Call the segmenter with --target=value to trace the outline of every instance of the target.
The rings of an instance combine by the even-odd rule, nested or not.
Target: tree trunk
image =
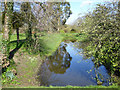
[[[58,33],[60,29],[60,27],[59,29],[60,25],[60,18],[58,16]]]
[[[12,28],[12,24],[11,21],[12,23],[12,18],[13,6],[13,2],[8,3],[6,0],[4,4],[5,10],[6,14],[5,12],[4,24],[4,28],[2,42],[3,40],[3,55],[4,53],[3,59],[4,57],[4,56],[7,57],[8,57],[9,53],[9,51],[10,47],[8,43],[9,43],[10,39],[10,36]]]
[[[120,14],[120,0],[118,3],[118,11]]]
[[[120,0],[118,3],[118,16],[119,14],[118,19],[119,21],[120,19]],[[119,25],[120,25],[120,24],[119,23]]]
[[[30,23],[28,26],[27,39],[32,39],[32,27]]]
[[[32,38],[32,27],[31,22],[32,24],[32,18],[31,20],[32,17],[31,8],[30,6],[30,10],[28,23],[28,35],[27,39],[31,40]]]
[[[2,69],[8,67],[10,64],[8,56],[9,58],[9,52],[10,48],[9,44],[8,44],[10,40],[10,35],[11,25],[10,21],[11,23],[11,18],[9,14],[11,13],[9,13],[10,11],[8,10],[11,10],[8,5],[6,0],[4,4],[5,10],[6,14],[5,12],[4,25],[4,29],[3,33],[2,42],[3,43],[2,46],[2,51],[3,49],[2,56]],[[4,72],[4,71],[5,70],[1,71]]]
[[[9,38],[9,33],[8,24],[9,18],[5,13],[5,19],[4,23],[5,21],[4,26],[4,30],[3,35],[3,39],[7,41]]]
[[[17,43],[19,43],[19,28],[16,28],[17,38]]]
[[[5,15],[4,22],[4,26],[3,39],[2,37],[3,41],[3,50],[4,56],[8,56],[9,50],[8,45],[7,47],[9,40],[9,16],[7,12]],[[8,9],[6,2],[5,4],[5,10],[7,10],[7,7]]]

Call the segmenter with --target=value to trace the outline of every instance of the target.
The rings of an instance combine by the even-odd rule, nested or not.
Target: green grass
[[[58,47],[63,39],[64,38],[63,35],[55,33],[53,34],[48,34],[44,36],[40,37],[40,39],[42,39],[44,44],[46,45],[47,52],[46,56],[48,56],[52,54]]]
[[[17,36],[18,35],[14,34],[12,35],[11,36],[10,41],[12,41],[17,40]],[[19,36],[20,41],[21,40],[26,38],[25,35],[25,34],[20,33]],[[0,34],[0,41],[2,41],[2,34]]]
[[[81,41],[85,39],[86,37],[87,36],[83,34],[79,35],[78,33],[54,33],[50,34],[44,34],[44,36],[39,37],[38,36],[39,40],[41,47],[40,46],[41,52],[39,53],[43,56],[49,56],[53,54],[51,53],[54,53],[59,46],[62,41],[66,40],[77,41],[75,40],[80,41]],[[16,46],[17,44],[16,39],[17,41],[17,36],[18,35],[14,34],[11,36],[11,40],[10,40],[12,43],[10,43],[10,50],[13,50]],[[20,38],[19,36],[20,40],[26,39],[25,38],[25,34],[20,33]],[[20,48],[22,48],[22,51],[26,51],[24,47],[24,45]],[[14,42],[11,41],[16,41]]]
[[[66,34],[62,34],[64,35],[64,39],[62,40],[72,40],[75,41],[73,40],[78,41],[82,41],[86,39],[88,37],[86,35],[81,33],[82,34],[76,33],[64,33]]]
[[[63,40],[69,40],[74,41],[75,40],[80,41],[85,39],[86,37],[86,35],[78,35],[78,33],[54,33],[50,34],[43,34],[45,35],[38,38],[42,40],[41,46],[42,45],[45,47],[41,47],[41,49],[44,48],[43,50],[44,51],[40,53],[43,53],[43,55],[50,56],[58,47]],[[16,47],[16,43],[18,42],[13,42],[11,43],[10,44],[10,50],[12,50]],[[9,41],[13,41],[17,40],[17,36],[18,35],[15,34],[11,35],[11,40]],[[25,34],[20,33],[20,37],[19,35],[20,40],[22,40],[26,38],[25,35]],[[0,35],[0,40],[2,40],[2,35]],[[1,42],[0,45],[1,47]]]
[[[118,88],[118,85],[104,86],[100,86],[102,85],[98,86],[99,85],[92,86],[93,85],[87,86],[73,86],[69,85],[65,86],[53,86],[51,85],[47,87],[45,86],[33,86],[23,87],[19,87],[17,86],[13,88],[62,88],[60,89],[65,88],[110,88],[108,89],[113,88]],[[12,87],[11,85],[10,89]]]
[[[15,34],[11,35],[11,37],[10,41],[12,41],[17,40],[17,36],[18,35]],[[20,41],[21,40],[26,38],[25,34],[20,33],[19,36]]]
[[[17,36],[18,35],[15,34],[11,35],[10,43],[11,41],[16,41],[17,40]],[[13,42],[11,43],[10,44],[10,50],[13,50],[16,46],[17,42]],[[26,38],[25,35],[25,34],[20,33],[19,35],[19,39],[22,40]],[[0,34],[0,52],[2,48],[2,34]]]
[[[87,36],[83,34],[79,35],[78,33],[54,33],[50,34],[47,34],[39,38],[42,40],[43,44],[44,47],[45,45],[43,52],[43,53],[46,52],[48,53],[42,55],[49,56],[54,52],[56,51],[56,50],[59,46],[62,41],[67,40],[76,41],[80,41],[84,40]]]

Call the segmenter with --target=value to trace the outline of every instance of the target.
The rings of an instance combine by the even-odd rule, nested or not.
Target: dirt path
[[[16,81],[21,84],[17,85],[13,84],[15,85],[12,84],[13,87],[14,85],[17,86],[21,87],[32,86],[40,86],[40,84],[37,80],[36,77],[37,79],[37,73],[39,69],[42,62],[42,61],[39,55],[31,55],[25,52],[24,53],[20,50],[14,55],[13,60],[14,60],[16,64],[17,76],[17,80]]]

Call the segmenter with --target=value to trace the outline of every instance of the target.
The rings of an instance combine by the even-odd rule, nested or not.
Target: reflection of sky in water
[[[70,67],[65,69],[66,71],[64,72],[64,74],[60,74],[58,73],[57,74],[55,72],[51,72],[49,70],[47,70],[48,72],[47,73],[51,73],[49,77],[47,77],[47,79],[45,79],[45,80],[47,80],[47,83],[46,83],[47,85],[55,85],[55,86],[65,86],[65,85],[73,85],[73,86],[97,85],[97,83],[96,80],[92,78],[95,78],[95,68],[94,68],[94,64],[91,59],[87,59],[85,60],[83,59],[83,55],[78,54],[79,52],[82,51],[82,49],[79,49],[73,45],[77,45],[78,43],[72,43],[71,41],[70,43],[66,43],[67,45],[65,45],[66,48],[65,48],[68,53],[68,55],[70,55],[70,57],[72,57],[72,60],[70,61],[71,64],[70,64]],[[101,66],[96,70],[96,73],[99,71],[99,73],[103,75],[103,79],[104,79],[104,81],[106,81],[105,79],[109,78],[109,75],[108,75],[106,70],[104,66]],[[44,76],[43,78],[46,78],[45,75],[49,75],[45,73],[43,74]],[[108,83],[106,82],[103,83],[103,85],[108,85]],[[53,62],[54,65],[58,65],[58,63],[55,62]],[[62,45],[64,45],[64,43],[62,43],[60,47],[62,48]],[[65,62],[64,62],[65,60],[63,60],[62,64],[65,64]],[[67,55],[64,54],[61,54],[64,55],[64,57],[66,57]],[[46,81],[44,82],[44,79],[43,80],[42,82],[44,82],[45,83]],[[65,51],[61,51],[60,53]],[[47,68],[47,65],[46,65],[46,68]],[[64,68],[61,66],[61,68]],[[98,77],[100,79],[98,74]],[[49,64],[48,66],[50,66]],[[65,59],[65,58],[62,58]],[[90,73],[87,73],[90,72]],[[54,68],[54,69],[56,69]],[[62,50],[62,49],[61,49]],[[55,55],[55,54],[54,54]],[[49,60],[48,60],[49,61]],[[92,70],[91,70],[92,69]],[[59,72],[59,71],[58,71]]]

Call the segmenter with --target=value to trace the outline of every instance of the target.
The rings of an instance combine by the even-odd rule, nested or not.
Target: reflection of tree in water
[[[77,52],[83,55],[83,60],[92,59],[90,60],[94,63],[94,67],[90,70],[90,72],[94,71],[95,72],[95,76],[92,76],[92,79],[93,77],[96,81],[98,85],[103,85],[101,84],[109,82],[110,84],[109,79],[110,81],[110,77],[105,78],[107,77],[106,76],[102,74],[104,73],[100,72],[102,71],[98,69],[102,66],[105,66],[104,64],[99,61],[99,60],[94,57],[93,56],[91,51],[89,49],[89,52],[87,48],[89,47],[89,42],[80,42],[78,43],[74,43],[74,47],[79,48],[77,49],[81,49],[83,50]],[[105,68],[106,68],[107,67],[105,67]]]
[[[55,73],[58,74],[63,74],[67,71],[65,70],[70,67],[70,62],[72,59],[72,58],[68,52],[67,53],[66,46],[68,45],[64,44],[60,46],[54,54],[54,55],[51,56],[47,58],[48,60],[47,64],[50,71]]]
[[[92,57],[92,53],[91,55],[90,51],[87,50],[88,45],[89,47],[89,42],[78,42],[80,43],[76,43],[78,44],[73,46],[77,47],[75,48],[82,49],[82,51],[78,52],[83,55],[83,58],[84,60]]]

